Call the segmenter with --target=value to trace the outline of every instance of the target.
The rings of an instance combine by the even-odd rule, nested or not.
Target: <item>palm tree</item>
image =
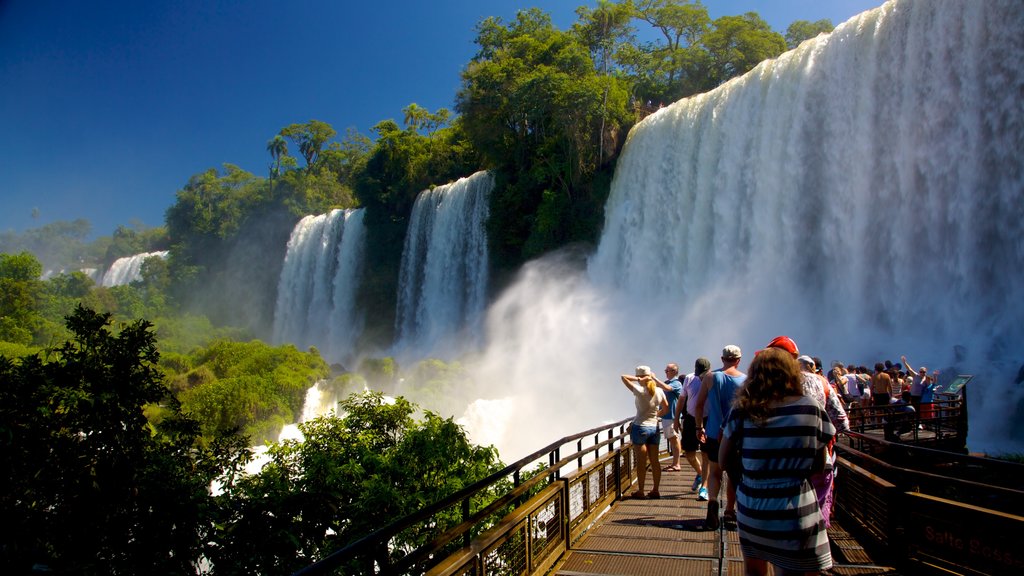
[[[280,176],[281,157],[288,155],[287,141],[279,134],[268,141],[266,148],[276,163],[270,166],[270,188],[271,198],[273,198],[274,180],[275,175]]]

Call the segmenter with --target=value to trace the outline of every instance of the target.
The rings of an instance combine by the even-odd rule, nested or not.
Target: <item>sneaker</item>
[[[693,482],[691,487],[691,491],[696,491],[703,481],[702,477],[699,473]]]
[[[707,489],[705,487],[701,487],[699,491],[698,492],[698,500],[703,501],[708,501],[709,497]]]

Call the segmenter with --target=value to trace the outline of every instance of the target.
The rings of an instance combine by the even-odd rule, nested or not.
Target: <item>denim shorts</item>
[[[656,445],[660,443],[660,431],[658,426],[639,426],[632,423],[630,430],[630,440],[635,445]]]

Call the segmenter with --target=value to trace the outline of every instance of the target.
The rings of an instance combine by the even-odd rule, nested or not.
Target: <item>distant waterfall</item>
[[[114,261],[110,268],[105,272],[100,280],[100,285],[107,287],[125,285],[142,279],[141,274],[141,268],[144,261],[149,258],[154,257],[164,259],[168,257],[169,251],[158,251],[156,252],[142,253],[120,258]]]
[[[364,264],[365,229],[362,209],[349,210],[335,210],[327,214],[305,217],[297,223],[290,237],[279,283],[274,322],[274,341],[278,343],[290,342],[301,348],[316,346],[327,360],[338,362],[348,362],[363,328],[364,319],[357,309],[355,300]]]
[[[413,208],[402,257],[396,315],[396,351],[422,356],[448,357],[474,337],[479,337],[481,318],[486,303],[488,258],[485,224],[488,214],[488,196],[494,185],[494,177],[486,172],[477,172],[471,176],[419,193]]]
[[[986,372],[971,397],[972,438],[1022,436],[1011,426],[1012,412],[1024,393],[1012,380],[1024,357],[1024,7],[1019,0],[960,1],[956,0],[897,0],[864,14],[709,93],[680,101],[650,116],[633,130],[616,169],[599,249],[589,262],[589,276],[599,285],[615,287],[632,301],[648,303],[647,313],[695,331],[689,341],[716,352],[727,342],[759,347],[778,334],[791,334],[806,351],[829,360],[898,360],[901,353],[930,367]],[[954,359],[953,346],[963,344],[963,356]]]

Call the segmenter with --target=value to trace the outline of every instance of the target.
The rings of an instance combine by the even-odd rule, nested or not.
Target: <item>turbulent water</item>
[[[406,357],[436,356],[446,358],[466,349],[467,344],[478,340],[487,296],[488,258],[485,224],[488,214],[488,196],[494,185],[494,178],[489,172],[478,172],[469,177],[421,192],[415,201],[404,246],[400,272],[396,316],[396,354]]]
[[[141,280],[141,269],[142,265],[146,259],[153,257],[164,259],[168,257],[169,251],[159,251],[155,252],[142,253],[120,258],[114,261],[110,268],[105,272],[99,282],[100,286],[110,287],[124,285]]]
[[[488,322],[489,346],[478,368],[483,381],[517,393],[473,407],[466,423],[478,420],[477,439],[496,442],[504,455],[542,445],[563,433],[631,414],[632,399],[616,377],[638,364],[658,365],[675,360],[688,372],[699,355],[716,361],[724,344],[740,344],[748,358],[777,334],[791,335],[805,352],[830,360],[868,364],[906,354],[916,365],[977,375],[969,389],[971,449],[1024,451],[1022,435],[1014,421],[1024,392],[1014,381],[1024,356],[1024,207],[1024,3],[1017,1],[902,0],[887,3],[709,93],[675,103],[644,120],[633,130],[617,166],[600,243],[585,272],[556,261],[534,262],[492,308]],[[516,411],[509,429],[496,431],[487,410]]]
[[[335,210],[327,214],[305,217],[297,223],[290,237],[279,283],[274,324],[274,342],[290,342],[301,348],[316,345],[325,358],[333,362],[346,362],[350,360],[363,327],[364,318],[356,306],[356,293],[364,264],[365,229],[362,209],[349,210]]]

